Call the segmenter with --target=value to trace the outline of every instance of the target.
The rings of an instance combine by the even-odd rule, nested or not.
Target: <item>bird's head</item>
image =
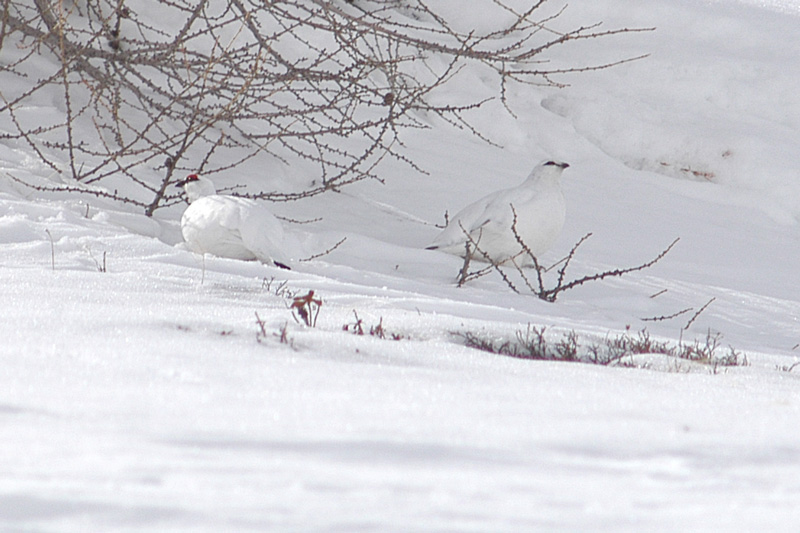
[[[202,177],[195,173],[193,173],[175,184],[176,187],[182,187],[186,193],[189,203],[191,203],[197,199],[204,196],[208,196],[216,194],[216,190],[212,182],[208,179]]]
[[[549,168],[553,170],[558,169],[562,171],[571,166],[567,163],[550,160],[547,161],[542,163],[541,166],[546,168],[550,167]]]
[[[550,160],[542,162],[535,167],[529,176],[527,181],[533,183],[543,179],[558,180],[561,176],[564,170],[570,166],[568,163]]]
[[[193,182],[195,181],[199,181],[199,175],[194,173],[189,175],[184,178],[185,179],[179,181],[174,184],[177,187],[185,187],[187,183]]]

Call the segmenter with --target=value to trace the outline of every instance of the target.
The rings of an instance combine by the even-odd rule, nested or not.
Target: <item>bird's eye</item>
[[[548,166],[553,166],[557,165],[557,163],[553,161],[548,161],[543,165]]]

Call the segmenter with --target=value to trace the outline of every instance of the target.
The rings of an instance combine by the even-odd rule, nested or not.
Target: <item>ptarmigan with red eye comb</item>
[[[175,185],[185,190],[189,204],[181,219],[181,231],[188,248],[197,253],[242,260],[257,260],[267,264],[287,268],[290,261],[284,250],[284,231],[281,223],[262,205],[253,200],[249,199],[217,194],[213,183],[208,179],[195,174],[191,174]]]
[[[565,201],[560,184],[561,173],[570,166],[566,163],[547,161],[536,166],[525,181],[517,187],[495,192],[469,205],[455,215],[444,229],[427,249],[439,250],[464,257],[466,253],[467,234],[494,262],[503,263],[514,257],[518,266],[530,266],[533,262],[528,255],[522,252],[522,248],[512,230],[515,211],[517,218],[516,229],[519,236],[537,258],[553,245],[560,234],[565,220]],[[482,253],[473,251],[472,259],[486,261]]]

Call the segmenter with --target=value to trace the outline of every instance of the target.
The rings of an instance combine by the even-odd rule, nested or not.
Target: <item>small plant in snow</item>
[[[284,322],[283,326],[280,328],[279,332],[273,335],[278,338],[279,342],[283,344],[289,345],[290,347],[294,348],[294,343],[292,339],[288,335],[288,322]]]
[[[268,336],[266,328],[266,324],[260,317],[257,312],[255,312],[256,322],[258,329],[256,333],[256,339],[258,343],[262,343]]]
[[[304,324],[309,327],[315,327],[322,303],[322,299],[315,296],[315,291],[309,290],[305,295],[298,295],[299,291],[294,290],[290,288],[287,281],[283,281],[277,282],[275,277],[262,279],[262,288],[269,293],[287,301],[287,307],[291,312],[293,317],[296,322]],[[286,328],[284,328],[281,334],[284,338]],[[262,334],[267,335],[262,325]]]
[[[616,337],[606,337],[602,343],[593,343],[589,349],[591,356],[592,362],[605,365],[621,361],[626,357],[644,354],[654,354],[670,356],[675,356],[675,349],[668,342],[654,340],[646,329],[639,330],[634,337],[630,333],[630,327],[627,327],[625,333]]]
[[[555,345],[555,350],[561,361],[579,361],[579,350],[578,337],[577,333],[573,330],[564,335]]]
[[[742,354],[731,346],[729,346],[727,355],[719,357],[714,357],[709,364],[712,368],[714,374],[717,374],[719,368],[723,368],[737,366],[748,366],[749,362],[746,356]]]
[[[776,370],[784,372],[791,373],[796,367],[800,366],[800,361],[799,361],[789,365],[776,365]]]
[[[294,297],[290,306],[293,316],[298,323],[302,321],[306,326],[315,327],[322,303],[322,299],[316,298],[313,290],[309,290],[306,295]]]
[[[545,327],[537,327],[529,324],[525,330],[517,331],[513,339],[494,339],[484,335],[468,332],[458,334],[466,346],[501,355],[523,359],[590,363],[604,366],[613,365],[637,367],[648,367],[648,362],[637,362],[635,355],[662,355],[676,361],[689,361],[707,366],[715,375],[721,368],[748,365],[747,357],[731,347],[725,356],[717,356],[721,334],[708,332],[705,338],[686,345],[681,341],[676,344],[653,339],[646,328],[632,335],[628,329],[623,334],[584,346],[579,342],[579,336],[574,330],[563,334],[561,338],[555,341],[548,338]]]
[[[103,273],[107,273],[107,255],[106,251],[103,251],[101,259],[96,258],[92,252],[91,248],[87,246],[86,250],[89,256],[95,264],[98,272]]]
[[[519,331],[516,333],[517,345],[522,349],[517,352],[519,357],[534,359],[554,359],[554,355],[550,350],[545,336],[546,328],[538,328],[529,324],[525,332]]]
[[[363,320],[360,318],[355,310],[352,311],[355,317],[355,322],[351,324],[346,324],[342,327],[343,331],[351,332],[357,335],[362,336],[364,335]]]
[[[47,234],[50,244],[51,256],[51,267],[54,272],[55,270],[55,251],[54,240],[51,233],[49,229],[45,229],[45,233]]]
[[[355,322],[343,325],[342,330],[345,331],[350,332],[356,335],[361,336],[367,335],[381,339],[397,340],[401,340],[405,337],[399,334],[387,332],[383,325],[383,318],[381,317],[378,324],[365,328],[364,323],[355,310],[353,311]]]
[[[537,327],[529,324],[525,331],[516,331],[515,339],[493,339],[471,332],[459,333],[467,347],[475,348],[480,350],[521,359],[571,361],[579,361],[578,355],[577,334],[573,331],[565,335],[558,343],[554,344],[547,339],[545,327]]]
[[[278,338],[279,342],[294,348],[294,343],[288,334],[288,322],[285,322],[278,332],[271,335],[267,330],[267,326],[265,321],[261,319],[256,311],[255,315],[258,328],[256,332],[256,339],[259,344],[263,343],[266,339],[274,337]]]
[[[295,298],[297,292],[289,288],[288,281],[284,280],[280,282],[277,282],[274,276],[268,279],[264,278],[262,281],[262,289],[280,298],[291,299]]]

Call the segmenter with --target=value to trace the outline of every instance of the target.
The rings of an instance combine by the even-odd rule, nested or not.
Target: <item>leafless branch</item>
[[[142,208],[147,216],[178,200],[167,192],[177,172],[192,170],[214,175],[256,158],[277,164],[304,161],[317,167],[317,181],[300,191],[285,192],[264,178],[245,196],[276,201],[291,201],[336,190],[364,179],[381,180],[377,167],[389,157],[422,171],[405,153],[401,137],[403,131],[429,127],[430,115],[492,142],[468,120],[469,112],[490,101],[484,95],[462,104],[436,97],[470,64],[484,70],[496,85],[496,96],[505,104],[509,84],[562,86],[564,75],[605,68],[639,58],[622,58],[599,65],[548,68],[549,51],[576,41],[607,38],[648,29],[604,29],[597,22],[560,32],[551,27],[565,9],[546,16],[542,8],[552,0],[537,0],[524,10],[515,10],[503,0],[483,0],[482,8],[502,15],[502,22],[483,32],[458,29],[425,0],[360,0],[356,3],[325,0],[233,0],[229,2],[157,0],[145,11],[119,0],[1,0],[4,8],[0,28],[0,48],[4,54],[0,75],[26,80],[7,86],[0,97],[0,114],[11,127],[0,139],[24,142],[43,163],[74,183],[97,186],[110,193],[73,186],[51,188],[67,193],[92,194]],[[51,102],[56,87],[63,98],[60,112],[44,117],[30,115],[38,102]]]
[[[313,255],[307,258],[300,259],[301,262],[306,262],[314,260],[329,254],[331,253],[341,246],[348,238],[344,237],[332,246],[322,252]]]
[[[667,315],[659,316],[655,317],[641,318],[641,320],[646,322],[650,321],[654,322],[659,321],[667,321],[692,311],[692,308],[686,308],[680,311]]]
[[[612,277],[620,277],[630,273],[640,271],[651,267],[668,254],[680,239],[676,239],[665,249],[653,259],[637,266],[626,268],[609,270],[586,276],[565,282],[567,270],[579,247],[587,241],[592,234],[588,233],[578,240],[567,255],[556,263],[563,265],[559,268],[555,284],[547,289],[543,273],[547,271],[541,266],[539,261],[517,231],[517,215],[512,204],[513,221],[510,228],[521,250],[515,255],[501,262],[493,257],[480,247],[479,239],[474,239],[462,226],[461,229],[467,240],[467,249],[468,257],[478,253],[494,270],[498,273],[509,288],[516,293],[520,292],[508,275],[501,267],[511,264],[523,280],[528,290],[542,300],[555,302],[559,294],[592,281],[597,281]],[[532,283],[526,270],[516,262],[523,254],[530,259],[537,277],[536,284]],[[469,280],[476,274],[468,272],[468,262],[466,258],[459,279],[459,287]],[[697,314],[701,312],[712,302],[708,302]]]
[[[683,328],[683,330],[688,330],[691,326],[696,320],[717,298],[713,297],[707,302],[694,314]]]

